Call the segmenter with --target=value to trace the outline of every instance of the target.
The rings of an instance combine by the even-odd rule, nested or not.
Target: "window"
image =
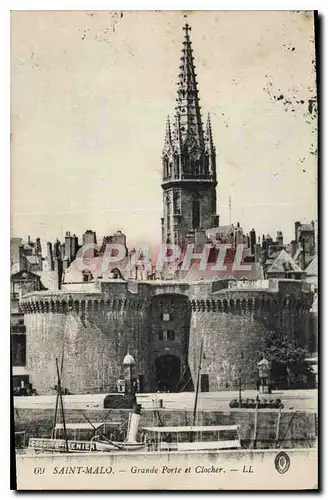
[[[162,341],[174,341],[175,339],[175,332],[171,330],[165,330],[159,332],[159,340]]]
[[[176,340],[175,339],[175,332],[171,330],[167,330],[166,333],[167,340],[172,341]]]
[[[162,317],[163,321],[169,321],[170,319],[170,314],[168,313],[163,313]]]
[[[217,432],[211,431],[205,431],[200,433],[198,433],[202,435],[198,436],[198,439],[204,442],[211,442],[216,441],[218,440],[218,436]]]
[[[234,440],[238,439],[238,434],[236,430],[221,430],[219,433],[219,439],[222,440]]]
[[[13,366],[25,366],[26,364],[26,337],[25,335],[15,334],[11,334],[12,348],[12,362]]]
[[[89,270],[85,270],[82,272],[83,278],[83,282],[87,282],[92,281],[93,277],[93,276]]]
[[[186,431],[182,431],[178,433],[178,441],[181,443],[187,442],[186,443],[191,441],[191,436],[194,437],[195,437],[195,433],[191,433]]]
[[[193,229],[197,229],[200,225],[200,204],[199,200],[195,200],[192,204],[192,227]]]
[[[174,214],[179,214],[180,212],[179,208],[179,204],[180,196],[178,192],[175,192],[173,196],[173,210]]]

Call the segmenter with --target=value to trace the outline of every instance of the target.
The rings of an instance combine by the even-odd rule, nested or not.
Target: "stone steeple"
[[[171,128],[170,119],[168,115],[167,119],[165,135],[163,151],[163,155],[168,154],[172,151],[172,143]]]
[[[199,229],[205,230],[218,224],[216,213],[216,155],[209,116],[206,125],[206,134],[203,128],[192,46],[190,36],[191,27],[187,24],[183,27],[184,33],[183,47],[180,59],[175,115],[173,120],[167,120],[164,144],[162,155],[163,173],[163,200],[162,239],[163,243],[174,243],[184,247],[186,242],[186,234]]]
[[[201,148],[204,148],[204,136],[202,124],[201,115],[194,62],[193,54],[189,33],[191,29],[187,23],[184,28],[185,36],[183,43],[182,55],[180,59],[178,87],[176,112],[180,119],[180,129],[183,142],[194,144]]]
[[[206,154],[208,155],[209,161],[209,173],[215,182],[216,180],[216,150],[213,139],[211,123],[210,116],[209,112],[208,114],[206,126],[205,143]]]

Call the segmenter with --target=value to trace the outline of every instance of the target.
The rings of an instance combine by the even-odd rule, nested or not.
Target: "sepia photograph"
[[[318,20],[317,11],[200,11],[11,10],[10,43],[10,136],[11,214],[10,257],[10,340],[12,420],[11,449],[16,481],[10,487],[21,491],[89,490],[94,491],[266,490],[273,491],[318,490],[318,96],[317,86]]]

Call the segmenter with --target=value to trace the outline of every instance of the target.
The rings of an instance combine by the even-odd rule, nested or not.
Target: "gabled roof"
[[[318,274],[318,267],[317,256],[315,256],[305,270],[305,273],[309,276],[317,276]]]
[[[281,251],[282,250],[277,250],[279,251],[272,252],[270,256],[270,257],[267,258],[265,262],[265,266],[271,266],[275,261],[279,255]]]
[[[28,281],[33,280],[38,281],[40,280],[40,276],[32,272],[24,270],[22,270],[18,272],[11,275],[11,280],[14,281],[22,281],[24,280]]]
[[[285,273],[287,272],[302,273],[304,272],[296,263],[290,255],[283,249],[279,253],[275,259],[272,265],[267,269],[267,273]]]

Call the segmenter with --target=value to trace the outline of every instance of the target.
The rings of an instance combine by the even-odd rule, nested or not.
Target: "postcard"
[[[12,451],[17,475],[14,490],[318,490],[318,309],[317,120],[317,13],[312,11],[15,11],[11,12],[11,319]]]

